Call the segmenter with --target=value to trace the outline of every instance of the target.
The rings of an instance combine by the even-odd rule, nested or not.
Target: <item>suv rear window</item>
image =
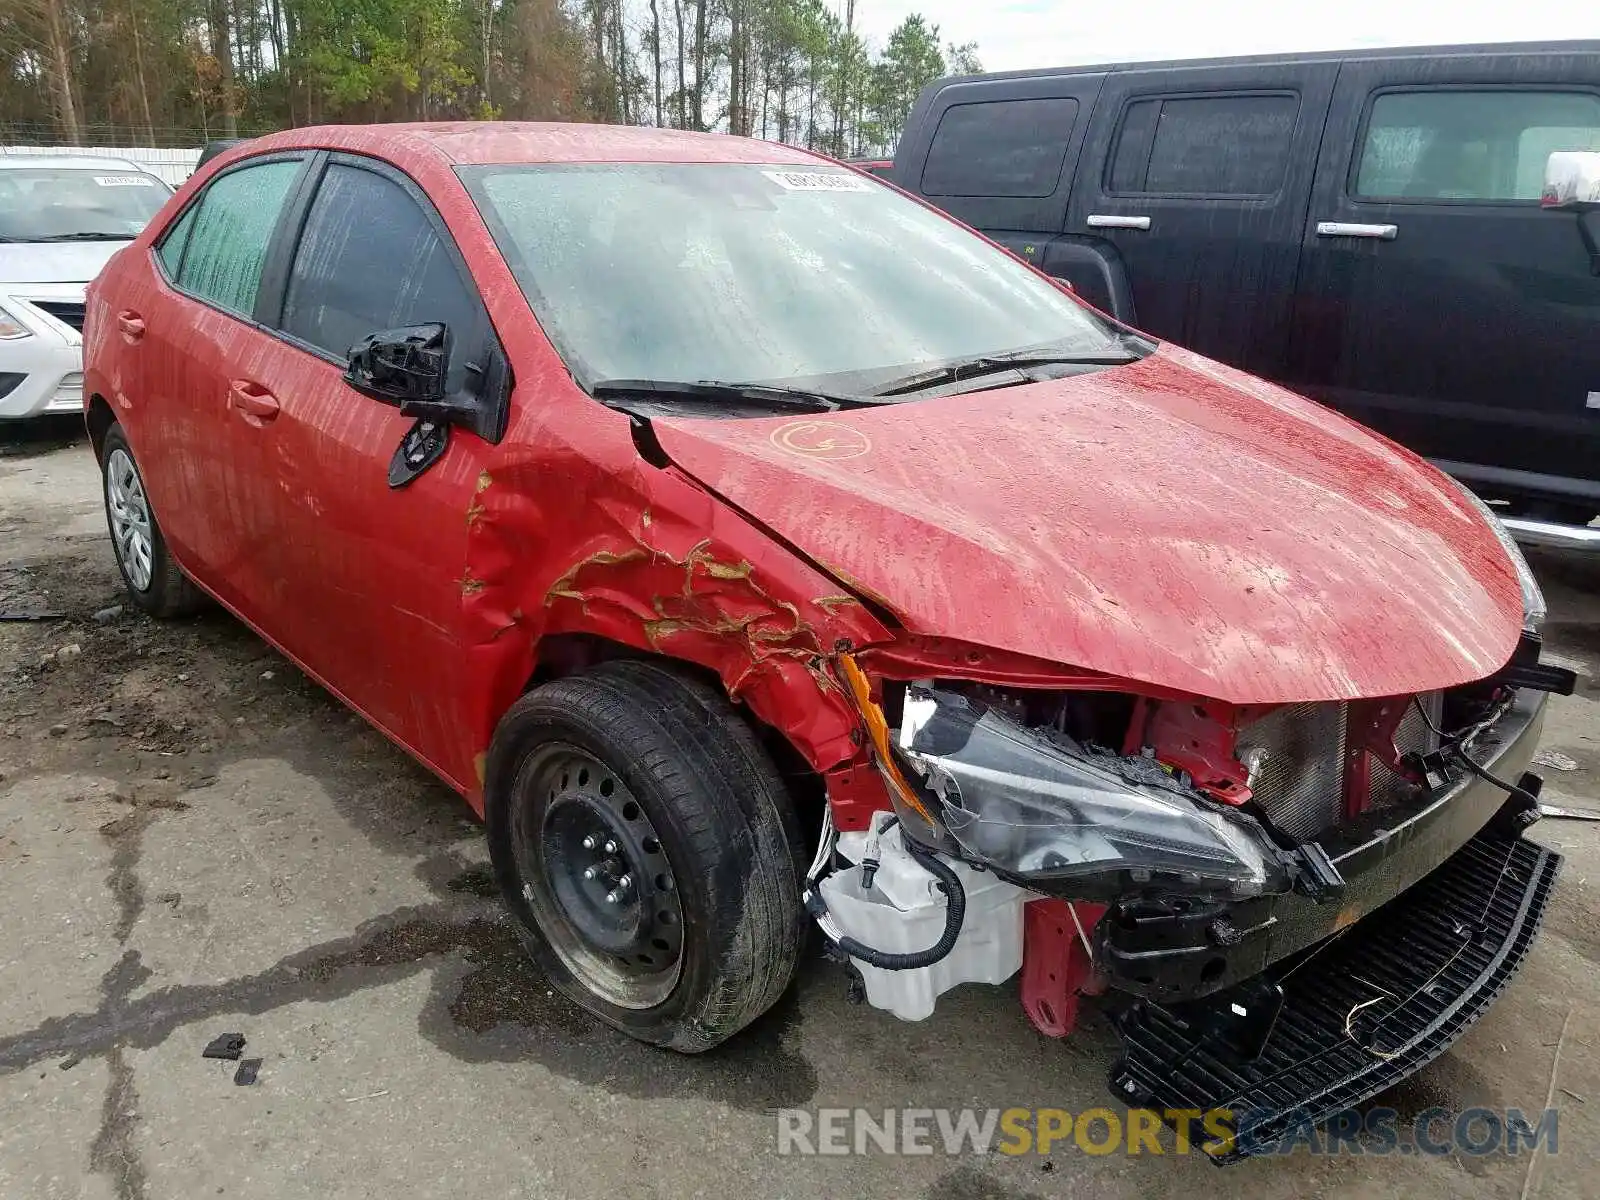
[[[1076,98],[1046,98],[955,105],[945,111],[932,141],[921,179],[922,193],[935,196],[1048,197],[1056,191],[1078,111]]]
[[[1265,196],[1277,193],[1284,179],[1299,105],[1298,97],[1288,93],[1147,98],[1130,103],[1124,114],[1108,181],[1110,192],[1206,196]]]
[[[1424,91],[1382,93],[1373,104],[1358,166],[1355,195],[1375,199],[1488,202],[1533,201],[1540,197],[1546,159],[1552,151],[1600,151],[1600,95],[1582,92],[1440,89]]]

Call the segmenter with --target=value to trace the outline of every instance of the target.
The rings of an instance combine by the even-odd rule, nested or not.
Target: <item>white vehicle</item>
[[[0,419],[30,417],[45,413],[82,410],[82,333],[85,311],[85,288],[113,253],[135,238],[172,192],[164,182],[130,161],[105,157],[0,156]]]

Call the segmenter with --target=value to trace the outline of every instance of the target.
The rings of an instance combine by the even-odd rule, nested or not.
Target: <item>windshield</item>
[[[1026,267],[956,224],[858,173],[821,164],[802,168],[735,164],[603,164],[465,168],[461,172],[541,324],[583,386],[606,380],[740,381],[864,390],[923,366],[1034,347],[1088,356],[1125,352],[1121,332]]]
[[[140,233],[170,195],[169,188],[152,175],[109,164],[103,169],[44,168],[0,168],[0,240],[29,242],[83,238],[132,239]]]

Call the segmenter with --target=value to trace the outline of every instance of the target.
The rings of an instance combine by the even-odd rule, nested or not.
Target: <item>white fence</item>
[[[132,161],[161,178],[174,187],[182,183],[195,169],[201,152],[199,148],[190,149],[79,147],[63,146],[0,146],[0,155],[81,155],[117,158]]]

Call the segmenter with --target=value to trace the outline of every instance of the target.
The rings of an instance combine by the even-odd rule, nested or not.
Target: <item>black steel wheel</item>
[[[641,1040],[691,1053],[709,1049],[744,1027],[774,1003],[792,978],[807,924],[799,896],[804,855],[791,801],[775,767],[755,736],[720,692],[662,662],[629,659],[544,685],[521,698],[499,723],[486,767],[486,818],[497,881],[527,949],[553,985],[604,1020]]]
[[[666,1000],[680,975],[683,938],[682,908],[658,832],[625,783],[591,752],[559,742],[546,745],[527,758],[518,788],[533,800],[513,812],[513,843],[525,898],[553,951],[588,990],[625,1009],[647,1009]]]

